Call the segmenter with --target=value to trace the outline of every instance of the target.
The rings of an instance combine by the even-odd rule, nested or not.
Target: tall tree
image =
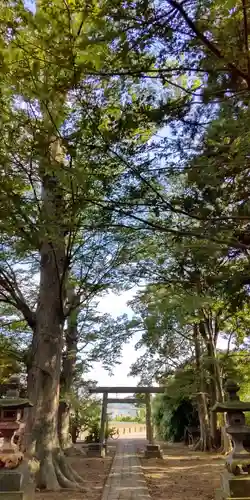
[[[37,2],[34,11],[30,12],[22,3],[5,2],[2,8],[3,30],[1,36],[2,77],[1,86],[1,98],[3,102],[1,147],[1,251],[6,253],[1,262],[1,299],[17,308],[22,314],[33,332],[29,366],[28,393],[34,405],[29,426],[29,452],[40,460],[38,487],[54,490],[64,487],[79,488],[81,479],[65,463],[58,443],[57,422],[65,318],[70,317],[73,307],[67,305],[67,288],[69,277],[83,240],[87,240],[93,229],[107,227],[110,220],[110,210],[103,211],[102,200],[108,198],[110,187],[117,181],[117,192],[125,174],[121,153],[125,156],[129,148],[136,150],[151,132],[149,121],[140,132],[131,112],[130,97],[138,110],[133,82],[87,76],[87,70],[93,72],[115,56],[112,20],[100,18],[100,7],[79,4],[77,0],[68,4],[59,0],[49,4],[42,1]],[[23,283],[17,279],[14,261],[21,256],[39,273],[38,293],[34,304],[26,300]],[[77,274],[78,296],[85,299],[84,290],[89,287],[88,279]],[[116,31],[116,37],[122,36]],[[92,288],[98,287],[98,282]]]
[[[167,239],[162,235],[157,235],[147,241],[152,245],[144,245],[144,262],[140,261],[137,270],[149,282],[144,291],[138,293],[136,299],[131,303],[137,316],[125,327],[132,332],[142,332],[142,337],[137,345],[146,351],[132,368],[132,374],[141,375],[144,380],[155,378],[161,379],[174,372],[188,359],[193,359],[196,372],[196,392],[200,418],[201,438],[199,445],[202,449],[210,449],[212,443],[217,444],[217,420],[214,414],[209,414],[209,410],[217,400],[223,400],[222,367],[218,350],[218,342],[222,336],[228,339],[228,346],[238,338],[241,328],[236,319],[243,316],[248,334],[247,323],[248,319],[247,306],[248,302],[246,297],[244,304],[235,305],[235,298],[226,280],[235,271],[235,263],[222,256],[204,241],[198,246],[195,240],[187,239],[185,244]]]

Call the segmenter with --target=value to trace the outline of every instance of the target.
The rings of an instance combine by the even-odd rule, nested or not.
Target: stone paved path
[[[138,444],[141,449],[141,442],[139,443],[135,440],[132,439],[128,440],[118,440],[117,451],[113,463],[110,474],[103,492],[102,500],[150,500],[151,498],[149,494],[145,479],[141,468],[139,460],[136,455]]]

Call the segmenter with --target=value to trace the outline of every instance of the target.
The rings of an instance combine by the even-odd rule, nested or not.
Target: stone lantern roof
[[[228,380],[225,385],[225,393],[226,391],[228,397],[226,402],[221,403],[223,402],[218,402],[213,406],[212,411],[218,413],[233,412],[238,411],[245,412],[250,411],[250,402],[244,402],[240,401],[239,397],[237,394],[238,390],[239,392],[240,386],[232,380]]]
[[[7,409],[7,408],[12,409],[22,409],[33,406],[31,402],[26,398],[21,398],[19,394],[20,382],[20,378],[16,375],[12,375],[9,379],[7,386],[7,390],[6,395],[1,398],[0,399],[0,408]]]
[[[17,409],[21,409],[33,406],[28,399],[20,398],[13,398],[5,397],[0,399],[0,409],[3,408]]]

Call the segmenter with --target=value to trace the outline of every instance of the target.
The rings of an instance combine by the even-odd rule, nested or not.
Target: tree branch
[[[246,0],[242,0],[243,17],[244,21],[244,40],[246,53],[247,61],[248,74],[248,78],[250,78],[250,60],[249,53],[248,34],[248,26],[247,9]]]
[[[34,330],[36,323],[36,316],[34,312],[30,308],[25,300],[23,295],[17,284],[16,280],[9,275],[3,268],[0,268],[0,301],[7,303],[15,307],[22,313],[24,318],[27,322],[31,329]],[[5,293],[1,294],[1,288]]]
[[[236,66],[233,63],[226,61],[224,56],[217,46],[211,41],[198,29],[196,25],[189,16],[183,7],[183,4],[175,0],[168,0],[169,4],[178,11],[188,26],[197,37],[203,44],[206,47],[219,59],[224,61],[228,68],[229,69],[242,78],[250,85],[249,76],[242,71]]]

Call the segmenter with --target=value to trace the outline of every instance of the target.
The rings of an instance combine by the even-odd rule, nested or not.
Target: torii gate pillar
[[[104,391],[103,394],[102,410],[101,414],[100,431],[99,442],[97,443],[89,443],[88,448],[87,455],[91,457],[96,456],[103,457],[103,459],[106,455],[106,437],[105,435],[107,423],[107,416],[108,396],[108,392]]]
[[[146,435],[148,443],[145,452],[145,458],[163,458],[162,452],[159,445],[155,444],[154,441],[153,428],[152,421],[151,400],[151,394],[146,392],[145,396],[146,408]]]
[[[153,444],[153,430],[152,421],[151,402],[151,397],[150,393],[146,394],[145,393],[146,409],[146,437],[149,443],[149,444]]]
[[[103,447],[105,443],[105,435],[107,419],[107,411],[108,397],[108,393],[104,391],[103,396],[102,412],[101,416],[100,435],[100,443]]]

